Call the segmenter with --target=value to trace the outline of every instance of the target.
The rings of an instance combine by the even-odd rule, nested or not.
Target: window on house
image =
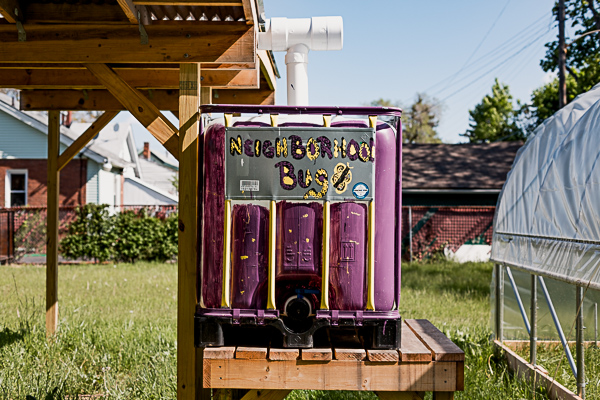
[[[27,205],[27,170],[8,170],[6,177],[6,194],[7,192],[6,203],[6,207],[18,207]]]

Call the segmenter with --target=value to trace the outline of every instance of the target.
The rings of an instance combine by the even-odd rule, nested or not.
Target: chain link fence
[[[445,248],[455,253],[463,244],[480,244],[491,245],[495,207],[470,207],[466,206],[452,207],[433,207],[411,206],[412,207],[402,207],[402,256],[403,260],[421,260],[430,258],[437,254],[443,254]]]
[[[402,247],[401,252],[403,260],[420,260],[427,259],[448,249],[454,252],[464,244],[491,244],[495,207],[428,207],[413,206],[402,208]],[[46,208],[27,208],[0,209],[0,262],[22,260],[25,256],[46,255]],[[133,206],[111,207],[112,212],[131,210],[135,212],[145,211],[147,215],[163,219],[178,211],[177,205],[137,205]],[[59,211],[59,240],[68,233],[68,226],[75,218],[76,207],[61,207]]]

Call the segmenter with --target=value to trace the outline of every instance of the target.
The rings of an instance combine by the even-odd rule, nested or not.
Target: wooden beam
[[[102,89],[105,87],[88,69],[0,69],[0,88],[29,89]],[[164,70],[141,70],[125,68],[112,68],[130,87],[142,89],[179,89],[179,71],[170,69]],[[250,89],[259,87],[259,78],[257,70],[207,70],[202,73],[202,84],[208,86],[216,88],[227,88]]]
[[[145,6],[135,6],[132,0],[117,0],[119,5],[129,22],[133,24],[139,24],[138,15],[139,12],[142,24],[146,25],[149,23],[149,19],[148,12]]]
[[[256,24],[257,22],[257,16],[256,5],[255,0],[242,0],[244,11],[246,23],[249,25]]]
[[[198,191],[198,165],[203,161],[199,156],[198,138],[200,133],[199,111],[200,101],[200,66],[196,64],[182,64],[180,72],[181,90],[179,94],[180,134],[178,145],[179,153],[179,234],[178,245],[179,249],[178,262],[178,312],[177,335],[178,344],[177,357],[177,400],[195,400],[197,392],[202,395],[202,368],[197,371],[196,354],[194,346],[194,314],[198,300],[196,267],[198,258],[198,203],[202,196]],[[200,386],[196,388],[198,379]]]
[[[167,150],[177,158],[179,156],[178,131],[176,127],[163,115],[155,105],[138,91],[130,86],[110,68],[103,64],[85,64],[86,67],[108,90],[141,124],[149,130],[152,135],[164,145]]]
[[[462,365],[456,362],[404,363],[376,363],[352,361],[305,361],[299,362],[297,360],[283,361],[230,359],[220,359],[216,360],[204,360],[204,387],[210,388],[284,389],[282,390],[307,389],[309,381],[311,390],[342,390],[413,391],[457,391],[457,376]]]
[[[150,40],[148,45],[141,45],[138,27],[133,25],[87,25],[59,24],[55,25],[33,24],[24,26],[27,36],[27,42],[18,42],[14,27],[10,25],[0,25],[0,60],[6,63],[42,63],[49,62],[72,63],[182,63],[215,62],[220,63],[255,62],[255,49],[254,26],[248,26],[243,22],[221,22],[199,23],[195,21],[156,21],[151,25],[145,26]]]
[[[133,3],[137,5],[150,5],[173,6],[197,6],[230,7],[239,7],[243,6],[242,1],[237,0],[231,0],[229,1],[223,0],[160,0],[133,0]]]
[[[56,331],[58,322],[58,249],[59,201],[60,173],[58,169],[58,160],[60,148],[60,111],[50,111],[48,114],[48,152],[47,175],[47,239],[46,262],[46,334],[48,338],[54,335]]]
[[[126,109],[113,95],[106,90],[79,91],[75,90],[23,90],[20,94],[20,108],[25,111],[62,110],[84,111],[95,110],[106,110],[121,111]],[[213,104],[274,104],[274,92],[269,90],[255,89],[221,89],[212,91]],[[160,110],[177,110],[179,90],[153,90],[149,91],[138,91],[147,98]]]
[[[272,90],[276,90],[276,75],[273,66],[269,57],[265,50],[258,50],[257,53],[258,58],[260,61],[260,66],[269,88]]]
[[[81,64],[75,63],[31,63],[33,62],[19,63],[15,62],[7,63],[0,61],[0,69],[86,69]],[[179,71],[179,63],[108,63],[109,67],[118,70],[133,69],[138,70],[172,70]],[[257,63],[253,62],[246,62],[242,63],[202,63],[202,71],[211,70],[235,70],[256,69]]]
[[[63,152],[58,158],[58,171],[62,170],[89,142],[93,138],[118,114],[118,111],[107,111],[99,117],[89,126],[87,130],[83,133],[66,149]]]
[[[532,383],[536,389],[543,388],[551,400],[581,400],[581,398],[557,381],[544,369],[540,365],[535,366],[529,363],[523,358],[499,341],[495,339],[494,345],[500,350],[507,362],[509,369],[515,373],[517,378],[524,379]]]
[[[85,4],[55,3],[49,2],[45,3],[29,2],[25,10],[25,16],[24,20],[27,24],[38,23],[43,23],[86,24],[128,24],[129,22],[119,7],[105,4],[99,4],[89,3]]]
[[[13,24],[17,22],[17,20],[22,21],[23,19],[23,14],[18,0],[0,0],[0,12],[9,23]],[[14,33],[14,27],[12,27],[13,31]]]

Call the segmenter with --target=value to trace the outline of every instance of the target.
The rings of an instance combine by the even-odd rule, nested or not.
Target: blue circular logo
[[[356,198],[360,200],[364,199],[368,196],[369,192],[369,187],[364,183],[360,182],[356,184],[355,184],[352,190],[352,192],[355,197]]]

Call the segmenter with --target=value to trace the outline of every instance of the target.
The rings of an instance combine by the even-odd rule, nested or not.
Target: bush
[[[113,226],[107,205],[87,204],[76,209],[76,219],[69,225],[68,235],[60,242],[60,250],[63,256],[73,259],[78,259],[82,258],[87,260],[104,261],[111,259],[114,253],[113,248],[115,238]]]
[[[116,261],[135,262],[140,260],[155,261],[165,261],[174,258],[177,254],[177,215],[173,214],[164,220],[149,216],[144,209],[138,212],[126,211],[113,215],[108,214],[108,205],[85,205],[77,210],[77,218],[69,228],[69,234],[61,242],[61,251],[63,256],[73,259],[83,258],[99,261],[111,260]]]

